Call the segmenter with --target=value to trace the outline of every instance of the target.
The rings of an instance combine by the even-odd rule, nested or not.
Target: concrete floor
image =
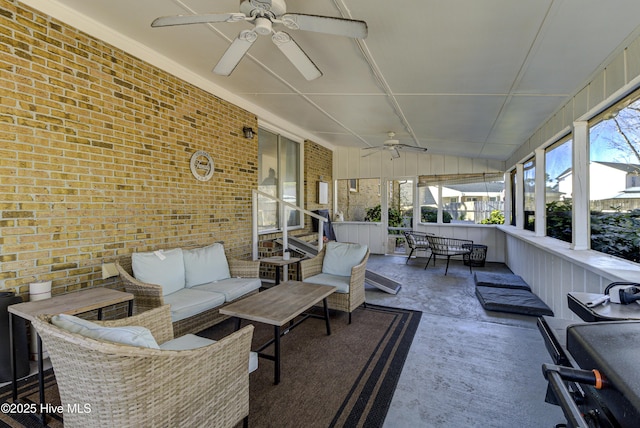
[[[403,288],[395,296],[367,286],[366,303],[420,310],[423,314],[384,424],[384,428],[409,427],[551,427],[566,421],[560,408],[543,402],[547,385],[541,370],[542,363],[552,363],[536,325],[536,318],[485,311],[475,297],[473,276],[461,261],[452,261],[447,276],[443,276],[446,261],[442,260],[424,270],[425,258],[414,258],[405,266],[406,256],[383,256],[371,255],[368,264],[368,269],[399,281]],[[478,271],[510,272],[504,264],[488,263],[486,267],[474,269]]]

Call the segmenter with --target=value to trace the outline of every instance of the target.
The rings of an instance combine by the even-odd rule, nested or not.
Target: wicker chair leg
[[[447,275],[450,258],[450,256],[447,256],[447,263],[445,271],[445,276]]]
[[[414,249],[412,248],[410,253],[407,259],[405,264],[408,264],[408,262],[411,258],[412,255],[414,251]]]
[[[244,418],[243,419],[243,428],[248,428],[249,424],[248,421],[249,417],[248,415]]]
[[[432,257],[434,258],[434,266],[435,264],[435,257],[433,253],[431,253],[427,262],[424,268],[426,270]]]
[[[348,314],[348,324],[351,324],[352,318],[352,314],[350,311]]]

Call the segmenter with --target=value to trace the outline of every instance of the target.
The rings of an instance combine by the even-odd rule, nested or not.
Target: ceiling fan
[[[394,138],[396,133],[392,132],[388,132],[389,139],[384,142],[383,145],[379,146],[363,148],[362,151],[369,151],[361,157],[366,157],[380,151],[384,151],[389,153],[392,160],[400,157],[400,151],[426,152],[428,148],[423,148],[410,145],[402,143],[398,140]]]
[[[190,24],[249,21],[254,25],[253,29],[241,31],[214,68],[213,73],[226,76],[230,75],[259,35],[271,35],[272,41],[307,80],[314,80],[323,74],[295,41],[286,32],[273,30],[274,24],[279,24],[289,29],[316,32],[361,39],[366,38],[368,32],[367,25],[364,21],[314,15],[291,13],[286,13],[286,4],[284,0],[240,0],[239,12],[235,13],[179,15],[156,18],[152,23],[151,27],[159,27]]]

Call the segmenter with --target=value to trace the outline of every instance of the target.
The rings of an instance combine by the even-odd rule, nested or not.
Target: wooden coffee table
[[[274,384],[280,384],[280,364],[281,360],[280,341],[281,336],[285,334],[310,317],[325,319],[327,335],[331,334],[327,302],[326,298],[334,292],[336,288],[331,286],[318,285],[297,281],[287,281],[262,292],[250,296],[220,309],[220,313],[238,318],[237,319],[236,329],[239,329],[242,319],[264,323],[274,326],[274,338],[258,348],[256,351],[260,357],[274,361]],[[303,313],[322,300],[323,302],[325,316]],[[274,355],[262,353],[270,344],[274,344]],[[293,322],[298,315],[304,315],[299,321]],[[282,327],[287,324],[289,324],[283,331]]]

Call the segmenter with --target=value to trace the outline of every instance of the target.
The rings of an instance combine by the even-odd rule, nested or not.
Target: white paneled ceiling
[[[113,32],[121,41],[118,47],[143,46],[148,54],[161,59],[159,63],[180,65],[194,76],[234,95],[233,101],[246,108],[255,107],[261,120],[267,111],[269,121],[295,125],[291,132],[327,145],[365,148],[383,143],[389,130],[403,143],[429,148],[430,153],[505,160],[581,87],[624,42],[639,34],[640,1],[636,0],[335,0],[287,0],[287,11],[364,20],[369,26],[369,37],[361,41],[326,34],[287,30],[324,74],[316,80],[306,81],[266,36],[259,38],[229,78],[210,72],[240,30],[252,28],[249,23],[204,24],[154,28],[149,25],[156,17],[176,14],[238,12],[239,0],[57,0],[24,2],[95,35]],[[96,33],[86,21],[101,24],[102,31]]]

